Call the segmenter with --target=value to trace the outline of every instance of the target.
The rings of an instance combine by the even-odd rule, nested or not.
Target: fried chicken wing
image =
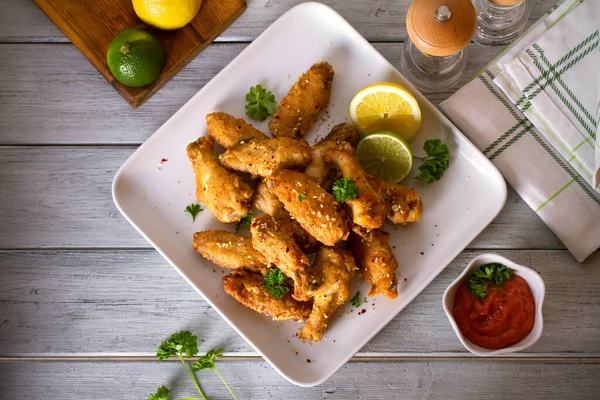
[[[223,166],[229,169],[243,172],[247,172],[254,176],[260,176],[265,177],[280,169],[289,169],[304,168],[310,163],[311,157],[310,147],[305,141],[284,137],[274,139],[252,140],[238,145],[225,151],[219,158]]]
[[[265,182],[261,181],[256,188],[256,194],[254,200],[254,207],[268,214],[281,223],[290,225],[290,228],[295,241],[304,253],[312,253],[317,251],[321,244],[303,228],[296,220],[292,219],[288,211],[285,209],[283,204],[269,188]]]
[[[251,209],[253,192],[251,188],[238,177],[222,167],[214,157],[213,152],[214,140],[209,137],[201,137],[187,146],[187,154],[192,164],[196,177],[196,193],[198,200],[204,203],[221,222],[233,222],[238,221],[243,217],[248,214]]]
[[[324,144],[328,142],[342,141],[346,141],[354,148],[360,139],[360,134],[352,124],[346,123],[342,123],[333,127],[329,134],[311,147],[312,161],[306,168],[304,173],[315,180],[326,190],[331,187],[337,176],[337,172],[334,167],[323,159],[323,152],[325,148]]]
[[[314,181],[303,173],[287,170],[280,170],[265,179],[268,187],[284,205],[285,208],[290,214],[307,232],[325,245],[332,246],[339,241],[347,239],[349,231],[345,216],[335,199]]]
[[[241,269],[258,272],[265,272],[268,267],[267,259],[258,251],[252,247],[252,238],[243,236],[230,232],[215,230],[207,230],[209,231],[195,232],[193,242],[194,250],[216,265],[222,268],[237,269]]]
[[[328,106],[331,92],[331,86],[334,75],[333,67],[326,62],[321,62],[314,65],[307,71],[300,76],[298,80],[279,104],[269,124],[269,128],[274,137],[283,137],[302,138],[313,125],[319,113]]]
[[[327,162],[332,162],[339,167],[344,177],[348,179],[352,179],[358,189],[358,195],[355,200],[346,199],[345,202],[350,208],[354,223],[368,229],[375,229],[381,227],[387,215],[387,211],[384,199],[381,195],[381,185],[379,180],[366,174],[355,156],[352,146],[348,142],[340,141],[335,142],[327,142],[322,145],[323,149],[323,159]]]
[[[368,295],[372,296],[378,293],[383,293],[387,298],[394,299],[398,296],[397,286],[396,271],[398,263],[393,252],[388,243],[388,233],[380,230],[367,230],[359,226],[355,225],[352,230],[349,241],[350,248],[355,257],[356,263],[362,272],[365,280],[371,284],[371,289]]]
[[[292,298],[291,294],[287,293],[279,300],[264,287],[264,278],[261,274],[239,270],[235,270],[230,275],[223,277],[224,287],[225,292],[241,303],[245,306],[270,317],[274,320],[286,320],[291,319],[300,322],[305,321],[308,317],[311,311],[311,303],[298,301]]]
[[[206,122],[208,130],[208,136],[224,148],[228,149],[237,146],[240,142],[255,139],[255,140],[268,139],[268,136],[250,125],[243,118],[236,118],[224,112],[215,112],[206,115]]]
[[[382,192],[387,206],[388,212],[387,216],[389,220],[395,224],[406,224],[419,221],[422,209],[422,202],[420,197],[414,188],[408,188],[403,185],[383,182],[382,185]]]
[[[269,215],[265,215],[260,217],[253,217],[251,228],[252,238],[252,245],[257,250],[270,262],[274,264],[287,276],[293,279],[294,283],[294,290],[293,297],[298,300],[304,301],[308,300],[307,290],[318,286],[318,281],[306,256],[295,241],[290,225],[278,221]]]
[[[351,253],[338,247],[323,247],[318,252],[314,269],[321,275],[323,282],[312,294],[314,295],[314,301],[311,314],[300,334],[300,338],[319,342],[327,328],[328,323],[337,309],[348,300],[350,296],[349,285],[356,269],[355,263]]]

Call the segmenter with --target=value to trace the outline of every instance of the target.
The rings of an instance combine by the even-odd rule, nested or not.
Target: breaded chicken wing
[[[342,141],[346,141],[354,148],[360,139],[360,134],[352,124],[346,123],[342,123],[333,127],[329,134],[311,147],[312,160],[305,170],[305,174],[317,181],[324,189],[328,190],[336,179],[337,175],[336,169],[329,163],[325,162],[323,156],[324,144],[328,142]]]
[[[267,139],[269,137],[253,127],[241,118],[236,118],[224,112],[216,112],[206,115],[206,122],[208,129],[208,135],[221,146],[227,149],[234,147],[243,141]]]
[[[284,137],[274,139],[252,140],[238,145],[229,149],[219,156],[219,158],[223,166],[229,169],[249,173],[253,176],[260,176],[265,177],[280,169],[289,169],[304,168],[310,163],[311,157],[310,147],[305,141]]]
[[[367,230],[359,226],[355,225],[352,230],[349,241],[351,251],[354,255],[356,263],[362,272],[364,279],[371,284],[371,289],[368,295],[372,296],[378,293],[383,293],[388,299],[394,299],[398,296],[396,273],[398,263],[393,252],[388,243],[388,233],[380,230]]]
[[[326,62],[321,62],[314,65],[307,71],[300,76],[298,80],[292,87],[286,96],[280,103],[269,124],[269,128],[274,137],[283,137],[302,138],[313,125],[319,113],[328,106],[331,92],[331,86],[334,75],[333,67]]]
[[[322,145],[323,149],[323,159],[327,162],[332,162],[337,165],[340,169],[344,178],[352,179],[358,189],[358,195],[355,200],[346,199],[345,202],[350,208],[354,223],[368,229],[375,229],[381,227],[387,215],[387,211],[384,199],[381,195],[381,188],[379,180],[366,174],[355,156],[352,146],[348,142],[338,141],[336,142],[327,142]]]
[[[422,202],[420,197],[414,188],[408,188],[403,185],[383,182],[382,185],[382,192],[388,211],[388,219],[395,224],[406,224],[419,221],[422,209]]]
[[[239,270],[235,270],[230,275],[223,277],[224,287],[225,292],[241,303],[245,306],[270,317],[274,320],[286,320],[291,319],[300,322],[305,321],[308,317],[311,311],[311,302],[300,302],[292,298],[291,294],[287,293],[279,300],[264,287],[264,277],[260,274]]]
[[[251,211],[253,190],[237,176],[223,168],[213,156],[213,139],[209,137],[201,137],[187,146],[187,154],[192,164],[196,177],[196,193],[198,200],[204,203],[221,222],[237,222]]]
[[[284,207],[283,203],[270,190],[265,182],[261,181],[256,188],[256,194],[254,200],[254,207],[262,211],[271,216],[276,220],[283,224],[289,225],[295,241],[304,253],[312,253],[317,251],[321,244],[303,228],[296,220],[292,219],[288,211]]]
[[[237,269],[241,269],[258,272],[265,272],[268,267],[267,259],[258,251],[252,247],[252,238],[243,236],[230,232],[215,230],[207,230],[209,231],[195,232],[193,242],[194,250],[216,265],[222,268]]]
[[[321,275],[323,282],[312,294],[314,295],[314,301],[311,314],[300,334],[300,338],[309,340],[320,341],[335,311],[343,304],[347,301],[350,296],[349,285],[356,269],[355,263],[351,253],[338,247],[323,247],[318,252],[314,269]]]
[[[287,276],[293,279],[294,283],[294,290],[293,297],[298,300],[303,301],[308,300],[307,290],[314,288],[318,285],[318,281],[306,256],[295,241],[291,230],[291,226],[279,222],[269,215],[265,215],[260,217],[254,217],[251,224],[252,242],[253,247],[261,253],[269,262],[274,264]]]
[[[314,181],[303,173],[287,170],[280,170],[265,179],[269,188],[279,199],[290,214],[307,232],[325,245],[332,246],[339,241],[347,239],[349,231],[346,217],[333,197],[323,189]]]

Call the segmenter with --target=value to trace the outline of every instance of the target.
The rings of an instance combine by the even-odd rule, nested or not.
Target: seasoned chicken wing
[[[382,191],[388,210],[388,219],[395,224],[406,224],[419,221],[422,208],[422,202],[420,197],[414,188],[408,188],[403,185],[383,182],[382,185]]]
[[[215,112],[206,115],[206,122],[208,129],[208,135],[221,146],[227,149],[234,147],[244,141],[266,139],[269,137],[250,125],[242,118],[236,118],[224,112]]]
[[[196,193],[198,200],[204,203],[221,222],[237,222],[251,211],[253,190],[237,176],[223,168],[214,157],[213,152],[214,140],[209,137],[201,137],[187,146],[187,154],[192,164],[196,177]]]
[[[360,134],[352,124],[346,123],[342,123],[333,127],[329,134],[311,147],[312,161],[306,168],[304,173],[315,180],[326,190],[331,187],[337,176],[337,172],[333,165],[326,162],[323,158],[323,152],[325,148],[324,144],[328,142],[342,141],[346,141],[354,148],[360,139]]]
[[[311,302],[301,302],[293,299],[290,293],[286,293],[282,298],[278,299],[264,287],[264,278],[261,274],[240,270],[235,270],[230,275],[223,277],[225,292],[230,295],[245,306],[271,317],[274,320],[286,320],[291,319],[300,322],[305,321],[308,317],[311,311]]]
[[[193,242],[194,250],[216,265],[222,268],[237,269],[241,269],[258,272],[265,272],[268,267],[267,259],[258,251],[252,247],[252,238],[243,236],[230,232],[215,230],[207,230],[209,231],[195,232]]]
[[[283,224],[289,225],[295,241],[304,253],[312,253],[317,251],[321,244],[303,228],[296,220],[292,219],[288,211],[285,209],[283,204],[268,187],[263,180],[256,186],[256,194],[254,200],[254,207],[270,215],[276,220]]]
[[[354,223],[368,229],[375,229],[381,227],[387,215],[387,211],[384,199],[381,195],[381,184],[379,180],[366,174],[355,156],[352,146],[348,142],[339,141],[335,142],[327,142],[322,145],[323,149],[323,159],[327,162],[332,162],[339,167],[344,177],[353,180],[358,190],[358,195],[355,200],[346,199],[345,202],[350,208]]]
[[[225,151],[219,158],[223,166],[229,169],[243,172],[247,172],[254,176],[260,176],[265,177],[280,169],[289,169],[304,168],[310,163],[311,157],[310,147],[305,141],[284,137],[274,139],[252,140],[238,145]]]
[[[347,239],[349,231],[346,218],[335,199],[314,181],[303,173],[287,170],[280,170],[265,179],[269,188],[283,204],[285,208],[291,215],[307,232],[325,245],[332,246],[339,241]]]
[[[269,215],[265,215],[260,217],[254,217],[251,224],[252,242],[253,246],[257,250],[270,262],[274,264],[287,276],[293,279],[294,283],[294,290],[293,297],[298,300],[304,301],[310,299],[306,291],[318,286],[318,278],[313,274],[313,269],[306,256],[295,241],[290,225],[278,221]]]
[[[331,86],[334,75],[333,67],[326,62],[321,62],[314,65],[307,71],[300,76],[298,80],[279,104],[269,124],[269,128],[274,137],[283,137],[302,138],[313,125],[320,111],[327,107],[329,103],[331,91]]]
[[[356,269],[355,263],[351,253],[338,247],[322,247],[317,254],[315,269],[321,276],[323,281],[321,285],[312,293],[315,297],[311,314],[300,334],[300,338],[309,340],[320,341],[335,311],[343,304],[347,301],[350,296],[349,285]]]
[[[371,289],[368,295],[372,296],[378,293],[383,293],[387,298],[394,299],[398,296],[396,273],[398,263],[393,252],[388,243],[388,233],[380,230],[367,230],[359,226],[355,225],[352,230],[349,241],[350,248],[355,257],[356,263],[362,272],[365,280],[371,284]]]

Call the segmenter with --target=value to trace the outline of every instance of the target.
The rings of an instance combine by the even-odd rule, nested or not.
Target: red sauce
[[[488,295],[483,301],[477,297],[468,293],[468,280],[463,281],[456,292],[453,316],[461,332],[468,340],[481,347],[489,349],[498,349],[510,346],[522,340],[532,331],[535,320],[535,303],[527,282],[519,276],[513,274],[504,284],[504,286],[497,288],[490,283],[488,287]]]

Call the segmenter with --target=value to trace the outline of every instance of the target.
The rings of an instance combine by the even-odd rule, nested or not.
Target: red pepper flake
[[[215,268],[214,270],[213,268],[213,272],[216,272]]]
[[[295,355],[298,355],[300,353],[297,351],[295,351]]]
[[[313,362],[309,359],[305,360],[308,362],[306,363],[310,363]]]
[[[161,162],[164,163],[164,162],[168,162],[168,159],[164,158],[162,158]]]
[[[404,281],[407,281],[407,278],[404,278]]]
[[[333,343],[336,343],[336,340],[333,340]]]
[[[424,252],[420,252],[421,255],[424,255]]]

